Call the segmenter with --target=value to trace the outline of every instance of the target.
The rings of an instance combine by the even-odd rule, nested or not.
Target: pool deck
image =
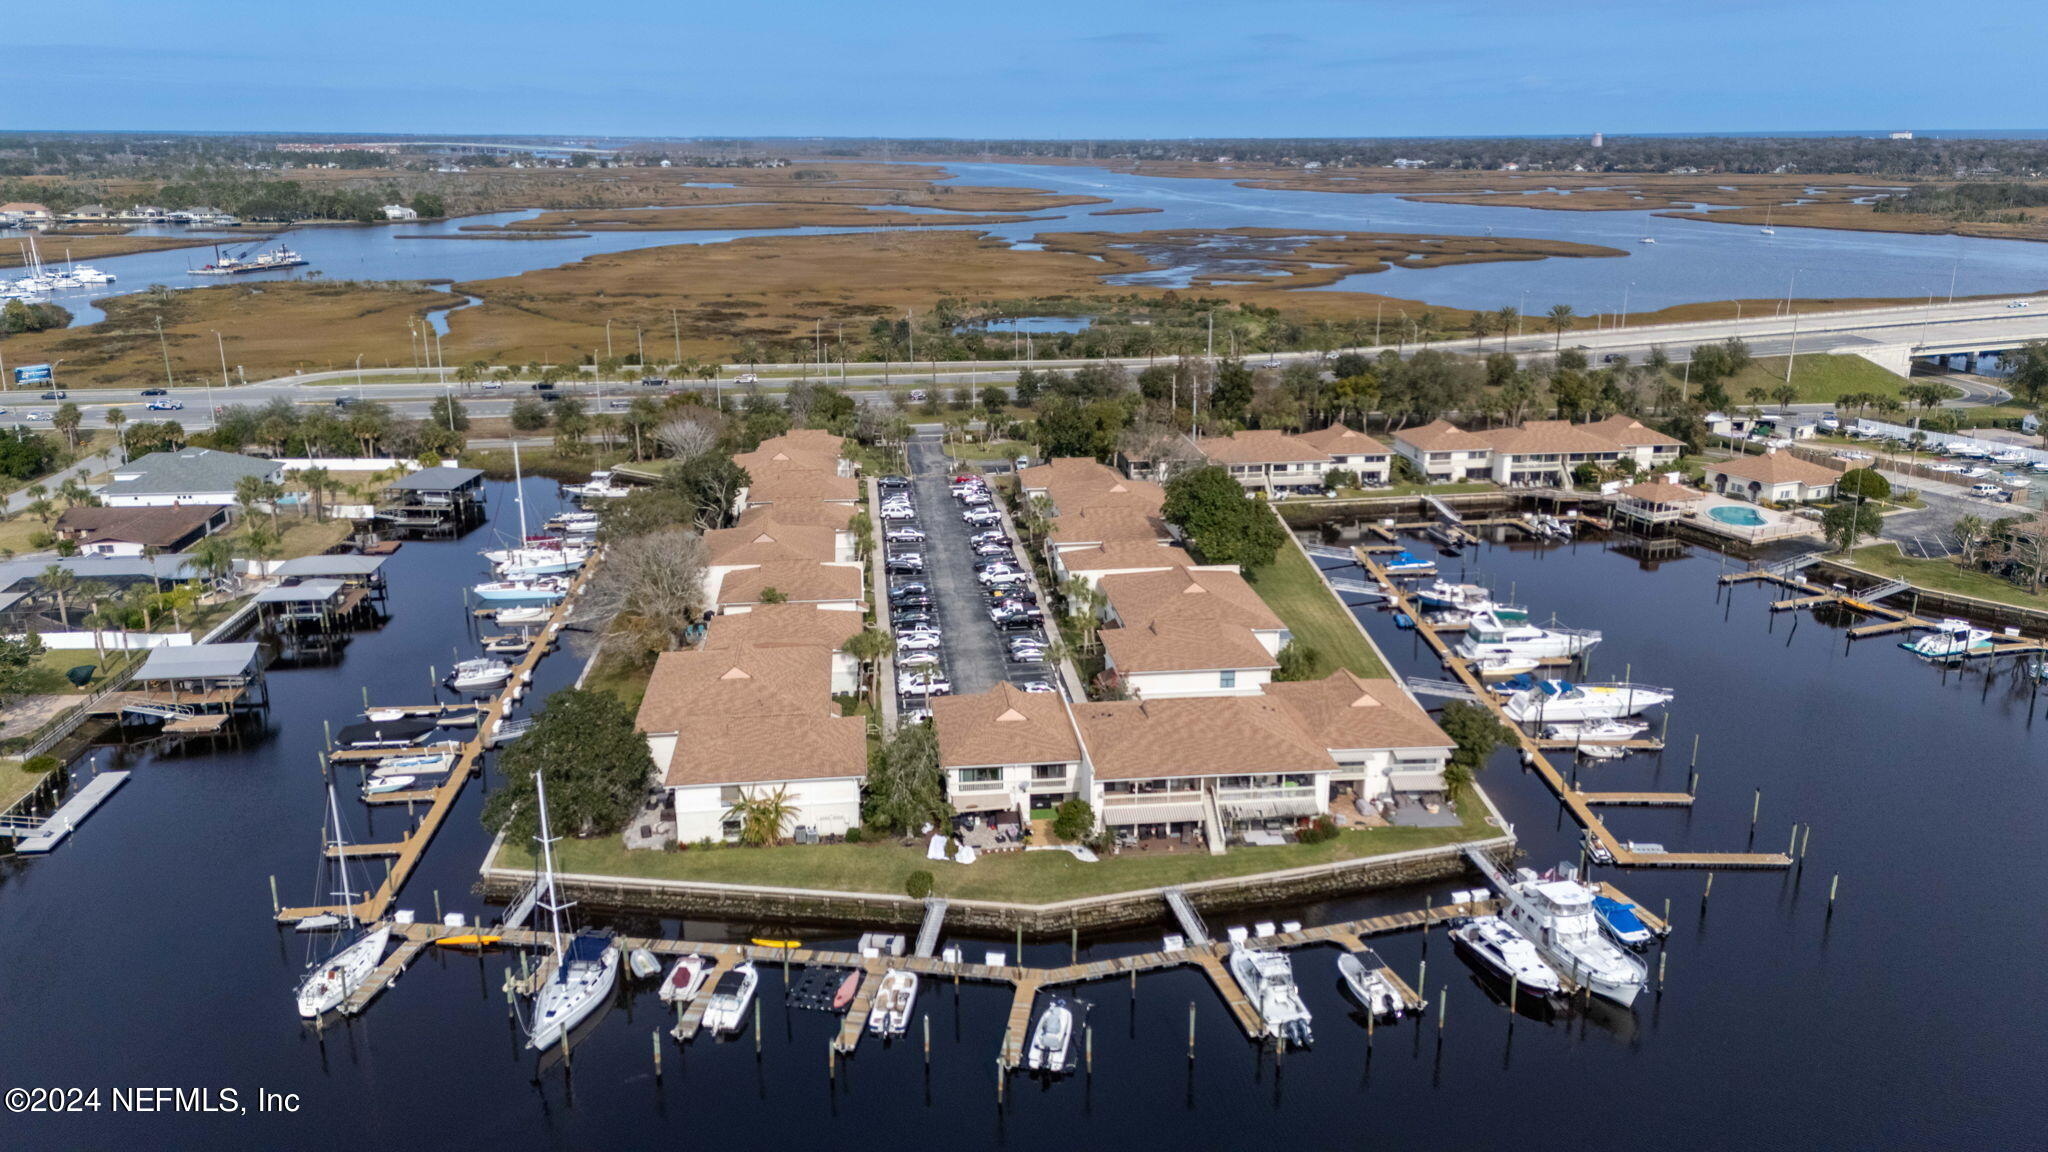
[[[1723,495],[1707,493],[1698,504],[1696,513],[1685,518],[1685,523],[1713,533],[1752,544],[1766,541],[1820,535],[1820,526],[1818,522]],[[1731,523],[1716,517],[1713,513],[1724,509],[1761,519],[1757,524]]]

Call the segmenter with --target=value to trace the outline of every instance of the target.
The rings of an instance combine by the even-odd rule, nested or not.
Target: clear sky
[[[2043,40],[2038,11],[2010,2],[1670,0],[1405,0],[1091,0],[1031,0],[1016,4],[915,0],[653,0],[315,4],[281,0],[212,0],[208,4],[74,0],[7,27],[8,92],[0,104],[0,128],[674,135],[858,135],[992,137],[1332,136],[2019,127],[2039,121],[2048,83],[2022,47]]]

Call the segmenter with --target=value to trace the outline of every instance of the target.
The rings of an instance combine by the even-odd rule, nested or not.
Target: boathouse
[[[375,519],[395,530],[416,535],[454,535],[480,522],[484,512],[484,473],[477,469],[437,466],[408,474],[388,485],[378,506]]]

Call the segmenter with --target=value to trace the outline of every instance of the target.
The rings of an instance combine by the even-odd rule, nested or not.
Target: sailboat
[[[542,859],[544,896],[539,904],[549,912],[552,941],[551,970],[543,966],[546,978],[535,993],[529,1032],[529,1046],[542,1051],[562,1042],[567,1032],[605,1001],[615,986],[620,965],[620,952],[609,931],[581,930],[565,941],[563,913],[570,906],[561,902],[557,888],[543,779],[538,771],[534,775]]]
[[[313,1019],[339,1007],[366,982],[381,960],[391,934],[389,924],[381,924],[359,933],[347,944],[322,959],[308,965],[295,993],[301,1018]],[[356,928],[355,898],[349,884],[346,855],[336,859],[336,869],[340,877],[343,914],[348,927]],[[337,850],[344,844],[337,801],[331,780],[328,787],[329,808],[333,826],[333,844]]]
[[[1775,235],[1775,230],[1770,224],[1773,209],[1767,208],[1767,212],[1765,224],[1759,230],[1762,235]]]
[[[515,500],[518,516],[519,544],[514,548],[484,552],[485,557],[498,569],[501,579],[475,586],[476,595],[485,600],[554,599],[558,591],[566,591],[566,582],[553,578],[579,567],[587,557],[588,549],[569,549],[556,540],[553,547],[536,547],[528,534],[519,451],[516,440],[513,446],[515,480]]]

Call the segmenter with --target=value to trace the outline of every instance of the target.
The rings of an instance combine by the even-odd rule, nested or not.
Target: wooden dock
[[[392,865],[384,880],[352,908],[334,905],[320,905],[280,909],[277,919],[290,922],[320,913],[345,914],[352,912],[357,920],[367,923],[382,919],[464,789],[469,778],[481,770],[481,759],[493,732],[525,688],[534,668],[551,646],[537,643],[515,666],[503,689],[480,706],[483,713],[473,736],[459,748],[456,761],[443,783],[432,789],[389,793],[365,797],[367,804],[422,803],[429,805],[422,818],[391,855]],[[559,632],[575,601],[602,560],[595,554],[576,576],[563,598],[554,605],[543,631],[550,636]],[[399,754],[388,749],[379,756]]]
[[[1575,788],[1550,760],[1542,743],[1506,715],[1500,698],[1489,689],[1467,661],[1456,654],[1438,631],[1423,619],[1400,586],[1389,580],[1383,568],[1363,550],[1354,550],[1359,562],[1373,579],[1387,585],[1390,605],[1414,619],[1416,632],[1423,637],[1440,660],[1509,731],[1520,748],[1524,764],[1536,772],[1567,807],[1576,822],[1604,847],[1617,865],[1639,867],[1791,868],[1793,860],[1784,854],[1640,853],[1631,849],[1608,830],[1589,796],[1667,797],[1663,800],[1638,800],[1633,803],[1678,803],[1675,797],[1684,796],[1683,804],[1691,804],[1692,796],[1680,793],[1585,793]]]
[[[1846,635],[1853,641],[1906,632],[1939,630],[1940,624],[1912,613],[1832,588],[1825,588],[1795,576],[1760,569],[1720,576],[1722,585],[1755,582],[1776,584],[1801,595],[1771,602],[1771,612],[1800,611],[1832,606],[1878,619],[1848,629]],[[1939,659],[1958,660],[1994,659],[2048,653],[2048,641],[2029,637],[1993,634],[1987,647]],[[1891,589],[1888,584],[1880,592]]]

